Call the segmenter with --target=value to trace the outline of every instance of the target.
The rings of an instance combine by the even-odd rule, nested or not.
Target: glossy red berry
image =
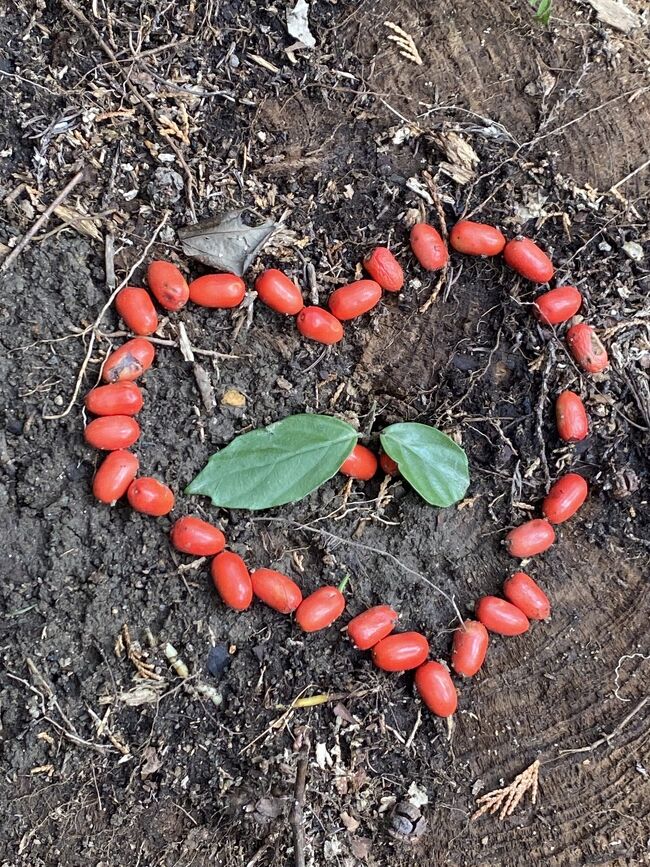
[[[608,357],[606,349],[592,327],[584,322],[571,327],[567,332],[566,339],[572,356],[576,362],[584,371],[595,374],[600,372],[608,367]]]
[[[381,451],[379,458],[379,463],[382,470],[386,475],[394,476],[399,473],[399,468],[397,462],[392,459],[387,453]]]
[[[112,504],[122,497],[126,492],[136,475],[139,467],[138,458],[133,453],[123,450],[118,450],[110,453],[104,460],[96,472],[93,482],[93,494],[100,501],[107,504]]]
[[[246,294],[246,286],[241,277],[230,273],[207,274],[196,279],[189,284],[189,298],[193,303],[207,308],[226,309],[237,307],[243,301]]]
[[[328,311],[319,306],[304,307],[298,315],[296,321],[299,332],[305,337],[327,345],[339,342],[343,337],[343,327],[340,321]]]
[[[478,600],[475,607],[476,618],[491,632],[508,636],[514,636],[526,632],[529,628],[529,620],[521,610],[510,602],[493,596],[487,596]]]
[[[141,390],[134,382],[122,381],[94,388],[85,397],[85,408],[91,413],[98,416],[135,415],[141,410],[144,402]]]
[[[161,260],[154,260],[149,264],[147,272],[147,281],[151,291],[161,306],[170,311],[177,311],[184,307],[189,298],[189,288],[185,279],[178,268],[172,263]]]
[[[552,289],[536,298],[533,307],[535,314],[540,321],[548,325],[557,325],[565,322],[572,318],[579,310],[582,304],[582,296],[576,287],[566,285]]]
[[[109,355],[102,370],[102,377],[105,382],[132,381],[138,378],[151,367],[155,356],[155,350],[151,342],[143,338],[139,337],[129,340]]]
[[[529,238],[517,238],[509,241],[503,251],[504,260],[508,266],[526,279],[539,283],[546,283],[553,277],[554,267],[548,255]]]
[[[131,507],[138,512],[156,517],[166,515],[172,510],[175,501],[174,494],[168,486],[151,477],[141,477],[131,483],[127,491],[127,498]]]
[[[254,595],[270,607],[281,613],[288,614],[294,611],[302,601],[302,593],[297,584],[287,576],[277,571],[265,568],[254,570],[251,576]]]
[[[267,269],[258,276],[255,283],[255,289],[260,300],[266,305],[277,312],[288,315],[296,315],[303,309],[304,305],[303,297],[300,288],[288,277],[281,271],[277,269]]]
[[[141,432],[140,426],[134,418],[124,415],[98,417],[87,425],[84,431],[85,441],[91,446],[98,449],[110,451],[127,448],[135,443],[139,437]]]
[[[220,553],[225,548],[225,538],[223,533],[220,529],[205,521],[193,516],[186,516],[177,520],[170,531],[170,539],[173,546],[180,552],[200,557],[211,556]]]
[[[158,315],[149,294],[144,288],[131,286],[127,286],[120,291],[116,297],[115,302],[116,310],[128,328],[137,335],[149,335],[156,331],[158,324]]]
[[[509,602],[520,610],[531,620],[544,620],[550,616],[550,603],[546,595],[534,580],[524,572],[516,572],[505,581],[503,587],[503,594]]]
[[[558,434],[564,442],[577,442],[586,438],[589,432],[589,420],[582,400],[575,392],[565,391],[557,397],[555,409]]]
[[[555,541],[555,533],[550,523],[543,519],[533,519],[510,531],[506,536],[505,542],[508,553],[512,556],[518,558],[527,558],[546,551]]]
[[[351,453],[341,466],[339,471],[343,474],[355,479],[366,481],[372,478],[376,474],[378,463],[375,455],[370,449],[358,443],[354,448]]]
[[[429,661],[419,667],[415,674],[415,686],[422,700],[429,710],[437,716],[445,718],[450,716],[456,711],[458,700],[457,692],[447,668],[439,662]]]
[[[228,606],[239,611],[246,610],[251,604],[253,597],[253,588],[251,576],[242,558],[232,552],[221,552],[213,559],[211,565],[211,573],[214,585],[222,600]]]
[[[353,319],[366,313],[378,304],[382,295],[382,290],[379,284],[372,280],[359,280],[341,287],[331,294],[328,301],[328,305],[333,315],[338,319],[343,321]]]
[[[588,484],[582,476],[576,473],[568,473],[557,480],[552,486],[542,505],[542,513],[551,523],[556,524],[566,521],[578,511],[585,501],[588,495]]]
[[[340,587],[330,586],[324,586],[319,588],[302,601],[295,612],[296,622],[304,632],[314,632],[330,626],[344,611],[346,602]]]
[[[472,620],[465,620],[462,625],[454,631],[452,642],[451,665],[457,674],[467,677],[474,676],[481,668],[485,659],[489,642],[489,636],[486,628],[481,622]]]
[[[368,609],[355,617],[349,622],[347,628],[348,636],[356,647],[361,650],[368,650],[392,632],[399,616],[389,605],[379,605]]]
[[[363,264],[365,269],[374,281],[383,289],[390,292],[398,292],[402,289],[404,282],[404,274],[401,266],[391,251],[385,247],[376,247],[365,258]]]
[[[424,223],[416,223],[410,231],[410,243],[412,251],[420,264],[425,270],[432,271],[440,270],[447,264],[449,257],[447,246],[438,231],[431,225]]]
[[[449,238],[450,244],[453,249],[464,254],[479,256],[495,256],[502,252],[506,244],[506,240],[502,232],[497,227],[467,220],[461,220],[455,224],[451,230]]]
[[[372,655],[373,661],[378,668],[387,671],[403,671],[419,667],[426,659],[429,652],[429,644],[425,636],[416,632],[392,633],[372,647]]]

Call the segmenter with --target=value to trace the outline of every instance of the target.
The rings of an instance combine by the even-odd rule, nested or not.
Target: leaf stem
[[[348,583],[350,578],[351,577],[348,573],[341,581],[338,586],[338,588],[339,592],[343,593]]]

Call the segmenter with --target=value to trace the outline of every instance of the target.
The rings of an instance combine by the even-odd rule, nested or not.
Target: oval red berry
[[[542,512],[551,523],[557,524],[566,521],[578,511],[585,501],[588,495],[588,485],[585,479],[577,473],[568,473],[556,481],[552,486],[542,505]]]
[[[151,342],[143,338],[138,337],[128,341],[108,356],[102,371],[102,377],[105,382],[132,381],[138,378],[151,367],[155,356],[155,350]]]
[[[576,287],[569,285],[555,288],[537,297],[534,303],[535,314],[540,321],[548,325],[556,325],[564,323],[573,317],[579,310],[582,304],[582,296]]]
[[[297,584],[287,576],[277,571],[265,568],[254,570],[251,576],[253,591],[256,597],[273,609],[281,613],[288,614],[294,611],[302,601],[302,593]]]
[[[487,596],[478,600],[475,607],[475,612],[478,619],[490,632],[508,636],[514,636],[526,632],[529,628],[529,621],[525,614],[517,607],[509,602],[494,596]]]
[[[242,558],[232,552],[223,552],[214,557],[211,564],[211,575],[216,589],[224,603],[235,610],[242,611],[247,609],[251,604],[253,597],[253,588],[251,576]]]
[[[348,636],[356,647],[361,650],[368,650],[392,632],[398,619],[398,614],[389,605],[379,605],[368,609],[351,620],[347,625]]]
[[[546,595],[535,581],[528,574],[521,572],[516,572],[505,581],[503,587],[503,593],[507,600],[523,612],[527,618],[535,620],[544,620],[550,616],[550,603]]]
[[[296,622],[304,632],[314,632],[330,626],[343,612],[345,608],[345,598],[340,590],[334,586],[327,586],[319,588],[302,601],[295,612]]]
[[[425,270],[434,271],[440,270],[448,263],[449,253],[444,241],[439,233],[434,227],[424,223],[418,223],[410,231],[410,243],[412,251],[420,264]]]
[[[554,267],[548,255],[529,238],[520,238],[511,240],[506,244],[503,252],[504,260],[508,266],[526,279],[540,283],[546,283],[553,277]]]
[[[577,442],[586,438],[589,432],[589,420],[582,400],[575,392],[565,391],[557,397],[555,409],[558,434],[564,442]]]
[[[149,477],[142,477],[131,482],[127,492],[127,496],[129,503],[134,510],[147,515],[158,517],[168,514],[173,508],[175,499],[173,493],[169,487],[156,479]]]
[[[296,315],[304,308],[304,302],[300,288],[288,277],[281,271],[277,269],[267,269],[258,276],[255,283],[255,289],[260,300],[266,305],[277,312],[288,315]]]
[[[131,416],[136,415],[141,409],[144,403],[142,392],[134,382],[122,381],[94,388],[85,397],[85,408],[91,413],[98,416],[126,415]]]
[[[452,641],[451,666],[457,674],[467,677],[474,676],[481,668],[485,659],[489,642],[489,636],[486,628],[481,622],[472,620],[465,620],[462,626],[455,630]]]
[[[566,338],[571,354],[576,362],[584,371],[595,374],[601,372],[609,366],[607,351],[593,328],[584,322],[570,328],[567,333]]]
[[[236,307],[243,301],[246,294],[246,287],[244,282],[238,275],[227,273],[205,275],[192,281],[189,286],[189,299],[194,303],[200,306],[217,309],[227,309]]]
[[[450,716],[456,711],[458,701],[457,692],[447,667],[435,661],[429,661],[419,667],[415,674],[415,686],[422,700],[429,710],[437,716],[445,718]]]
[[[124,415],[102,416],[90,422],[84,430],[84,438],[89,445],[98,449],[110,451],[127,448],[135,443],[139,437],[141,432],[140,426],[134,418]]]
[[[451,247],[462,254],[481,256],[495,256],[502,252],[506,244],[506,240],[502,232],[496,227],[467,220],[462,220],[455,224],[450,233],[449,239]]]
[[[110,453],[104,460],[96,472],[93,482],[93,494],[100,501],[107,504],[112,504],[122,497],[126,492],[138,472],[139,463],[138,458],[133,453],[123,450],[118,450]]]
[[[339,471],[343,474],[355,479],[366,481],[372,478],[376,473],[378,464],[377,459],[373,452],[369,449],[361,444],[357,444],[354,448],[351,453],[341,466]]]
[[[390,292],[398,292],[402,289],[404,282],[404,274],[401,266],[391,251],[385,247],[376,247],[370,254],[365,257],[363,264],[365,269],[374,281],[383,289]]]
[[[425,636],[416,632],[405,632],[389,635],[373,646],[372,651],[373,661],[378,668],[387,671],[403,671],[418,668],[426,659],[429,652],[429,644]]]
[[[115,300],[116,310],[128,328],[136,334],[145,336],[154,333],[158,326],[158,315],[149,294],[143,287],[126,286],[118,294]]]
[[[299,332],[305,337],[327,345],[339,342],[343,337],[343,327],[340,321],[333,315],[321,307],[304,307],[298,315],[296,321]]]
[[[173,546],[180,552],[200,557],[205,556],[210,556],[220,553],[225,548],[225,538],[223,532],[218,528],[203,520],[193,516],[186,516],[177,520],[170,531],[170,539]]]
[[[340,320],[349,320],[365,314],[378,304],[381,298],[382,292],[380,285],[373,280],[361,280],[346,285],[336,290],[329,298],[328,305],[333,315]]]
[[[178,268],[174,264],[161,260],[153,260],[147,268],[147,281],[151,291],[161,306],[170,311],[177,311],[184,307],[189,298],[189,288],[185,279]]]
[[[517,558],[527,558],[541,553],[547,550],[555,541],[555,533],[550,523],[543,519],[533,519],[515,528],[508,533],[505,540],[507,550],[510,555]]]

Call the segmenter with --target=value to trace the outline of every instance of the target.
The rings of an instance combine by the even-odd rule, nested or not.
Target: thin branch
[[[294,847],[294,859],[295,867],[305,867],[306,863],[305,852],[306,845],[304,823],[304,808],[306,797],[306,785],[310,747],[311,746],[308,732],[305,732],[303,745],[298,762],[294,790],[294,799],[289,818],[293,831]]]
[[[56,197],[27,232],[21,240],[3,262],[0,270],[4,271],[10,267],[40,229],[47,221],[53,212],[69,195],[77,185],[85,177],[85,170],[83,169],[76,174]]]

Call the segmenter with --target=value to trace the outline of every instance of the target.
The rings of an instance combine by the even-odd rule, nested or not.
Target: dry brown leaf
[[[227,406],[240,408],[246,406],[246,398],[244,394],[235,389],[227,389],[221,400],[221,404]]]

